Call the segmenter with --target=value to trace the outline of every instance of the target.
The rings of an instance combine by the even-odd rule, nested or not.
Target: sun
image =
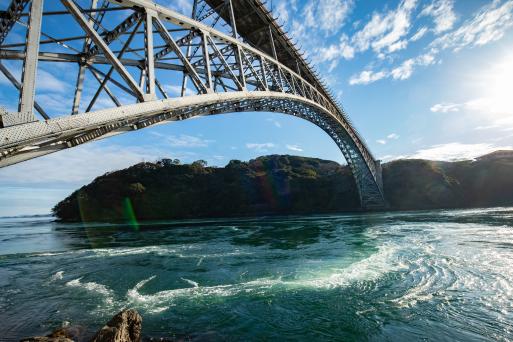
[[[485,97],[484,101],[487,102],[481,104],[489,107],[489,113],[501,115],[513,115],[513,55],[510,55],[505,58],[500,60],[485,74],[484,91]]]

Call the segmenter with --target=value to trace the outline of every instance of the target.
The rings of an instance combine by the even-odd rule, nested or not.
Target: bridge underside
[[[92,141],[103,139],[111,136],[159,124],[186,119],[197,116],[242,112],[274,112],[292,115],[310,121],[325,131],[339,147],[353,172],[363,207],[367,209],[381,208],[383,204],[383,196],[376,188],[373,178],[352,140],[336,119],[315,103],[289,94],[266,92],[236,92],[228,93],[192,96],[133,105],[53,119],[43,123],[39,122],[25,124],[22,131],[16,126],[0,130],[0,141],[4,142],[0,162],[0,167],[6,166]]]
[[[191,18],[146,0],[64,0],[47,2],[52,10],[44,9],[42,0],[12,0],[7,10],[0,15],[0,71],[19,92],[18,111],[0,111],[0,167],[13,164],[92,141],[166,122],[186,119],[195,116],[247,111],[279,112],[300,117],[317,125],[331,137],[340,149],[352,170],[363,208],[375,209],[384,207],[380,163],[376,162],[357,131],[322,82],[259,0],[194,0]],[[37,66],[40,61],[47,63],[64,63],[78,65],[78,73],[70,113],[51,116],[36,99],[37,83]],[[41,24],[47,16],[64,16],[66,29],[43,33]],[[10,30],[17,25],[26,26],[26,40],[20,43],[7,40]],[[99,88],[89,95],[89,103],[85,108],[81,102],[85,96],[84,79],[91,79]],[[2,60],[22,64],[21,79],[16,78]],[[112,108],[98,110],[98,99],[112,102]],[[179,95],[171,96],[165,89],[176,89]]]

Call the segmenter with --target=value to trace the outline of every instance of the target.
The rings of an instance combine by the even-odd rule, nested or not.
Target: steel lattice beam
[[[285,113],[310,121],[325,131],[339,147],[351,168],[364,208],[381,207],[384,203],[379,162],[375,161],[362,139],[343,111],[303,59],[299,57],[291,64],[291,60],[281,61],[284,55],[297,56],[297,51],[287,46],[288,38],[275,24],[260,0],[194,0],[191,17],[185,16],[149,0],[108,0],[98,7],[95,0],[90,8],[81,8],[75,0],[60,0],[66,11],[43,12],[42,8],[43,0],[32,0],[26,44],[9,44],[0,49],[0,60],[17,60],[25,62],[23,81],[19,84],[5,66],[1,70],[21,93],[20,110],[16,113],[0,113],[0,118],[5,122],[14,117],[21,118],[0,129],[0,167],[9,165],[91,141],[169,121],[182,120],[193,116],[245,111],[264,111]],[[36,87],[35,76],[38,61],[58,63],[74,63],[79,66],[70,113],[54,117],[43,111],[33,96]],[[40,21],[45,18],[45,13],[49,15],[68,15],[85,32],[85,36],[70,35],[50,36],[40,31]],[[26,15],[22,1],[13,1],[9,6],[13,13],[0,20],[0,43],[6,37],[16,20]],[[92,76],[98,87],[84,113],[79,111],[85,78]],[[171,73],[181,88],[181,94],[176,98],[165,92],[170,78],[159,79],[163,73]],[[95,104],[103,92],[113,103],[113,108],[96,110]],[[197,95],[186,96],[186,83],[189,78],[197,91]],[[46,121],[24,117],[23,113],[32,113],[33,106]],[[119,9],[128,11],[127,16],[118,18],[118,24],[110,22]],[[267,48],[261,47],[254,37],[267,34]],[[256,22],[255,15],[266,25],[262,27],[252,27],[249,34],[246,26]],[[64,43],[83,40],[83,50],[76,49]],[[50,48],[56,45],[68,49],[69,53]],[[129,97],[136,103],[127,105],[121,102]],[[14,49],[27,46],[27,53]],[[40,34],[51,39],[40,42]],[[225,30],[216,28],[217,23],[221,23]],[[185,36],[176,36],[185,31]]]

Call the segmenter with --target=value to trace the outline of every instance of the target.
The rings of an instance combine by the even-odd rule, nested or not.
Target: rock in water
[[[113,317],[94,337],[90,342],[141,342],[141,335],[142,319],[136,310],[130,309],[122,311]]]
[[[64,327],[56,330],[50,334],[46,336],[42,336],[34,337],[23,339],[19,342],[73,342],[80,338],[83,329],[80,327]]]

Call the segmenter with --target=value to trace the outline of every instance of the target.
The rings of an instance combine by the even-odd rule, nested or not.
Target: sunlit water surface
[[[135,226],[66,224],[53,222],[52,217],[0,219],[0,340],[13,340],[32,335],[47,333],[57,327],[68,324],[81,327],[85,339],[123,308],[135,308],[143,315],[143,332],[146,337],[193,340],[370,340],[409,341],[422,339],[476,341],[513,340],[513,208],[492,209],[268,218],[155,222]]]

